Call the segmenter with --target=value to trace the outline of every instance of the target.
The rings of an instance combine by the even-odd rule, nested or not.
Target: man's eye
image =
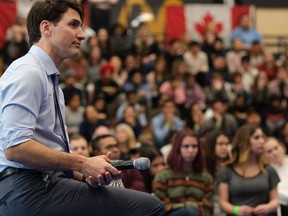
[[[79,26],[81,24],[79,22],[73,21],[75,22],[71,22],[70,25],[71,26],[75,28]]]

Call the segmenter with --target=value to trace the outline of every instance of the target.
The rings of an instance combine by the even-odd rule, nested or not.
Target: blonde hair
[[[127,141],[129,148],[129,149],[133,149],[137,148],[137,141],[133,130],[130,125],[123,123],[118,124],[115,128],[115,132],[118,129],[124,130],[128,136],[128,140]]]

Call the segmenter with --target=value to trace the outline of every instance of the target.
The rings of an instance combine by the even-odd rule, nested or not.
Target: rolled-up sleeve
[[[17,145],[23,142],[30,140],[34,130],[35,130],[36,121],[42,101],[43,93],[41,85],[43,85],[43,80],[39,74],[39,69],[35,66],[26,64],[28,65],[21,65],[21,72],[17,67],[5,72],[6,73],[11,73],[2,80],[1,91],[1,124],[2,130],[1,139],[1,143],[4,149],[8,148],[12,146]]]

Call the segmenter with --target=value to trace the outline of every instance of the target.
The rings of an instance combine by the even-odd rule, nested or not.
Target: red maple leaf
[[[206,12],[202,18],[202,21],[198,22],[195,23],[194,26],[196,30],[200,35],[204,35],[206,32],[208,28],[214,28],[214,30],[217,35],[221,33],[223,29],[223,24],[219,22],[216,22],[216,20],[214,16],[209,12],[210,11]]]

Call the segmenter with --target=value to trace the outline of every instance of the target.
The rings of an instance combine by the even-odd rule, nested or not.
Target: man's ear
[[[43,36],[46,35],[46,36],[50,36],[51,34],[51,23],[49,21],[45,20],[43,20],[40,24],[40,31]]]

